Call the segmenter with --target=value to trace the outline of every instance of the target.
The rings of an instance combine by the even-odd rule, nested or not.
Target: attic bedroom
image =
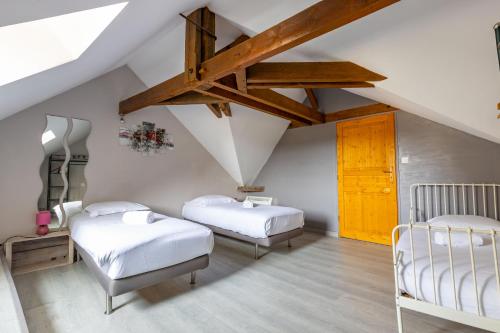
[[[269,1],[51,0],[0,2],[0,332],[288,332],[500,332],[500,26],[500,2],[455,0],[321,0]]]

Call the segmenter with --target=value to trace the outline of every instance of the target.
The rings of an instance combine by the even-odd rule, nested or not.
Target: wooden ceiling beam
[[[204,95],[196,92],[189,92],[184,94],[165,101],[161,102],[155,105],[184,105],[207,104],[217,104],[227,102],[223,100],[209,96]]]
[[[196,10],[187,16],[185,35],[185,62],[184,81],[187,83],[200,80],[201,76],[199,73],[199,69],[202,61],[201,56],[202,38],[201,31],[198,27],[202,25],[203,8],[201,8]]]
[[[355,118],[384,113],[391,112],[399,110],[387,104],[380,103],[371,105],[365,106],[344,110],[332,113],[325,114],[325,122],[333,122]]]
[[[313,123],[320,123],[324,122],[323,115],[315,110],[312,109],[303,104],[269,89],[254,90],[246,92],[247,93],[238,90],[236,80],[234,75],[230,75],[222,79],[212,83],[213,86],[226,90],[252,100],[269,105],[270,106],[302,118]]]
[[[320,89],[331,88],[372,88],[375,86],[371,83],[365,82],[275,82],[273,83],[247,83],[247,89],[261,89],[284,88]]]
[[[251,83],[298,82],[352,82],[381,81],[386,79],[386,77],[368,70],[351,62],[281,62],[279,63],[258,63],[246,69],[247,83]]]
[[[284,111],[295,115],[303,118],[315,124],[324,123],[324,116],[316,110],[314,110],[307,106],[292,99],[278,93],[272,90],[266,90],[262,89],[260,90],[251,90],[248,94],[252,99],[260,101],[280,109]]]
[[[231,91],[215,86],[207,90],[198,90],[198,92],[207,95],[219,98],[223,98],[237,104],[255,109],[271,115],[279,117],[290,121],[294,124],[299,124],[303,126],[309,125],[313,124],[309,121],[305,120],[305,119],[286,112],[282,110],[264,103],[255,100],[239,94]]]
[[[347,24],[377,11],[395,3],[400,0],[323,0],[253,37],[204,62],[200,69],[202,80],[217,80],[230,74],[239,69],[247,68],[269,58]]]
[[[170,99],[188,92],[198,87],[198,83],[197,81],[187,84],[184,81],[184,72],[174,77],[147,90],[120,102],[119,109],[119,113],[125,115],[130,113],[152,105],[155,105],[163,101]]]
[[[215,55],[215,38],[213,37],[215,33],[215,15],[206,7],[195,10],[187,18],[186,23],[185,46],[185,71],[184,78],[185,82],[199,81],[201,78],[199,71],[201,63]]]
[[[306,88],[305,90],[309,101],[313,109],[318,110],[319,108],[319,104],[316,96],[313,90],[309,88]]]
[[[201,62],[205,61],[211,58],[215,55],[215,44],[216,40],[215,35],[215,14],[208,9],[208,7],[204,7],[202,14],[202,25],[203,29],[201,32]]]
[[[247,85],[246,70],[245,69],[235,72],[236,77],[236,81],[238,90],[239,90],[246,93],[247,91]]]
[[[172,98],[192,90],[197,90],[201,87],[226,76],[246,68],[271,57],[370,14],[395,3],[400,0],[322,0],[301,12],[283,21],[261,33],[230,48],[201,63],[198,73],[202,76],[200,81],[194,81],[184,82],[184,73],[158,85],[125,100],[120,103],[119,114],[127,114]]]

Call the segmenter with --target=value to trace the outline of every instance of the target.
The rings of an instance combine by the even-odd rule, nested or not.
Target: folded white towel
[[[245,208],[253,208],[254,206],[253,202],[245,200],[244,202],[243,200],[242,207]]]
[[[154,222],[155,220],[155,214],[151,211],[128,211],[130,212],[125,212],[122,217],[122,222],[126,224],[133,225],[139,225],[150,224]]]

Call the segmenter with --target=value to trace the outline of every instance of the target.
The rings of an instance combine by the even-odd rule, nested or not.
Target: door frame
[[[392,155],[391,159],[394,166],[394,170],[393,174],[394,178],[395,196],[396,194],[395,203],[395,209],[396,221],[395,226],[399,225],[399,176],[398,159],[396,117],[396,112],[389,112],[383,114],[373,115],[346,120],[337,122],[336,127],[337,161],[337,180],[338,202],[338,237],[340,238],[353,239],[343,236],[343,229],[345,229],[344,218],[345,214],[343,204],[343,167],[341,167],[340,162],[344,159],[342,158],[343,148],[340,143],[344,140],[341,137],[342,131],[339,131],[339,125],[341,124],[355,122],[366,119],[372,119],[390,116],[393,129],[394,152]],[[354,239],[356,240],[369,242],[370,241]],[[384,245],[381,243],[373,243],[378,244]]]

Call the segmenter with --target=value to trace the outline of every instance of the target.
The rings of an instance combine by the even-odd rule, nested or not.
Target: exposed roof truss
[[[325,115],[319,112],[317,102],[312,89],[323,88],[332,88],[374,87],[372,82],[386,80],[383,76],[350,62],[305,62],[267,63],[262,61],[395,3],[400,0],[323,0],[282,22],[251,38],[243,35],[217,53],[215,51],[215,14],[205,7],[195,11],[187,17],[185,43],[185,72],[121,102],[119,112],[124,115],[152,105],[206,104],[216,117],[231,116],[229,101],[289,120],[293,127],[325,123]],[[305,105],[272,90],[272,88],[305,88],[312,106]]]

